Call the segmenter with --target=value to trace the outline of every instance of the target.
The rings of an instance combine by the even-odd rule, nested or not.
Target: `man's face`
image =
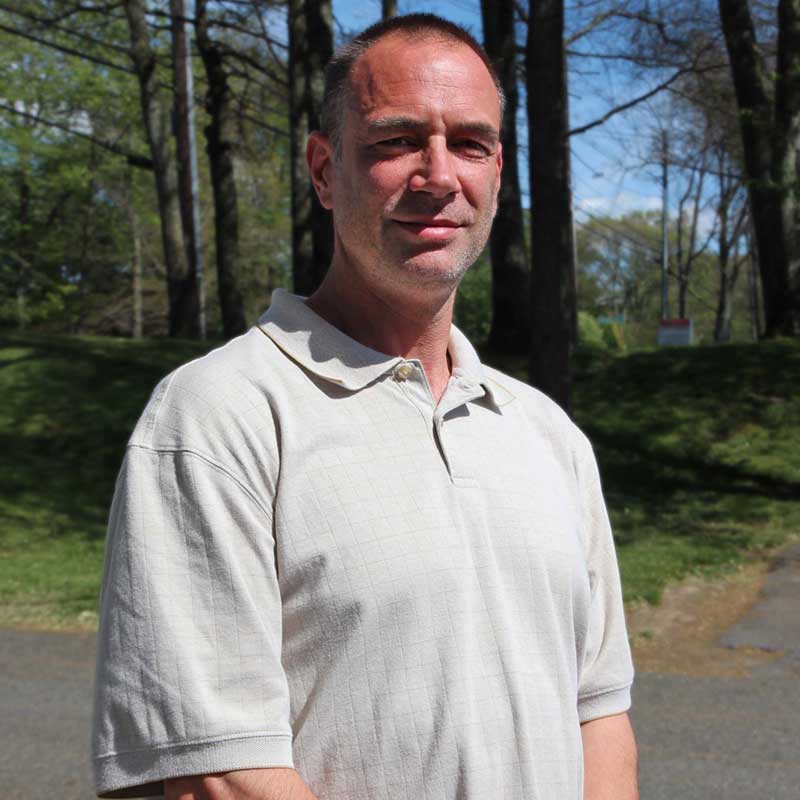
[[[479,57],[468,46],[438,38],[411,39],[395,33],[374,44],[358,61],[353,70],[349,103],[342,123],[340,147],[330,166],[330,196],[326,204],[333,209],[338,262],[373,282],[430,289],[434,285],[452,289],[484,248],[496,210],[501,166],[499,98],[491,77]]]

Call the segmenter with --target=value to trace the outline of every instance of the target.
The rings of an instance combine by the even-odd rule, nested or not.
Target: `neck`
[[[455,294],[455,288],[435,299],[426,296],[420,304],[420,298],[400,292],[392,294],[379,292],[365,285],[350,274],[344,276],[337,271],[335,259],[320,287],[306,302],[315,313],[358,342],[379,352],[420,361],[436,402],[441,398],[450,376],[450,367],[447,351]]]

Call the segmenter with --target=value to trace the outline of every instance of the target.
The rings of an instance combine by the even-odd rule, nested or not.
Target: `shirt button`
[[[400,381],[404,381],[411,377],[414,372],[414,366],[406,362],[400,364],[395,368],[394,373],[395,380]]]

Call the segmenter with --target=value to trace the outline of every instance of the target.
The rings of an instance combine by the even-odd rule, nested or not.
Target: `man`
[[[279,292],[257,328],[176,372],[158,386],[129,444],[112,507],[103,590],[94,741],[98,792],[111,798],[161,792],[177,800],[349,800],[635,799],[635,748],[626,713],[632,676],[613,547],[591,447],[563,413],[535,390],[486,367],[451,322],[455,288],[488,239],[503,164],[499,141],[502,99],[486,55],[464,31],[434,16],[414,15],[375,25],[336,55],[328,70],[323,129],[308,139],[308,163],[319,198],[335,217],[335,254],[324,284],[307,300]]]

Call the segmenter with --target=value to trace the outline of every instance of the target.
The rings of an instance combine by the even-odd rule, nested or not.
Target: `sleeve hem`
[[[582,698],[578,702],[578,715],[580,724],[599,718],[622,713],[628,710],[631,705],[631,689],[630,684],[620,688]]]
[[[94,760],[95,783],[98,796],[109,798],[127,798],[163,794],[163,780],[169,778],[246,769],[281,767],[293,768],[291,735],[253,735],[247,737],[188,744],[177,744],[170,746],[105,756]]]

